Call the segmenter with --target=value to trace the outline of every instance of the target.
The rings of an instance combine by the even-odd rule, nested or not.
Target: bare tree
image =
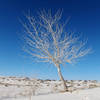
[[[37,58],[38,61],[47,62],[53,63],[56,67],[58,71],[58,75],[59,75],[61,81],[62,81],[64,88],[65,91],[68,91],[68,89],[66,85],[66,83],[62,75],[61,70],[61,66],[59,65],[66,63],[72,63],[76,61],[77,59],[86,55],[90,52],[90,49],[87,49],[85,43],[86,45],[86,42],[81,40],[81,37],[72,32],[67,32],[65,27],[68,20],[64,22],[63,24],[61,19],[62,15],[62,11],[60,10],[59,10],[54,14],[51,13],[51,10],[45,11],[47,10],[43,10],[41,11],[40,11],[37,17],[36,17],[29,15],[26,16],[26,21],[23,25],[25,29],[25,33],[26,33],[24,37],[25,43],[24,50],[33,57],[36,58]]]

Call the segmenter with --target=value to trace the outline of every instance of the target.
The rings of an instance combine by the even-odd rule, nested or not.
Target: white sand
[[[29,97],[17,98],[7,98],[9,99],[5,98],[6,99],[0,99],[1,100],[100,100],[100,88],[94,88],[96,89],[92,89],[86,90],[76,91],[72,93],[60,93],[50,94],[42,95],[34,96],[30,97],[29,95]]]
[[[0,100],[100,100],[100,84],[99,82],[91,81],[86,81],[88,82],[82,81],[75,81],[71,82],[68,84],[67,85],[73,84],[72,85],[71,89],[77,89],[71,93],[72,92],[66,92],[64,93],[59,90],[63,90],[61,83],[61,81],[42,81],[32,80],[21,78],[14,78],[0,77]],[[96,88],[89,89],[87,88],[91,86],[96,86]],[[28,86],[31,84],[32,84],[32,86]],[[81,90],[82,89],[84,90]]]

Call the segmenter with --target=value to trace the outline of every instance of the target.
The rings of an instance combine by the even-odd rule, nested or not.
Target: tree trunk
[[[56,64],[58,72],[58,74],[60,78],[61,82],[62,81],[64,89],[64,91],[68,91],[68,88],[64,79],[62,75],[60,65],[58,64]]]

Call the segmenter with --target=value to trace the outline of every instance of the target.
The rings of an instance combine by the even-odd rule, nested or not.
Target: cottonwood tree
[[[25,29],[24,42],[25,40],[24,50],[32,57],[36,58],[36,60],[44,62],[49,62],[54,64],[57,69],[59,77],[63,84],[64,90],[64,91],[68,91],[68,89],[66,85],[66,83],[61,72],[61,66],[59,65],[66,63],[71,63],[71,64],[81,57],[85,56],[86,55],[90,52],[90,49],[87,49],[86,46],[86,42],[80,39],[82,38],[78,35],[74,35],[76,34],[73,32],[67,32],[66,27],[66,25],[67,21],[62,22],[62,18],[61,20],[62,15],[62,11],[60,10],[59,10],[54,14],[52,14],[50,10],[46,11],[47,10],[43,10],[39,12],[38,16],[36,16],[36,17],[29,14],[30,15],[26,15],[26,19],[23,25]]]

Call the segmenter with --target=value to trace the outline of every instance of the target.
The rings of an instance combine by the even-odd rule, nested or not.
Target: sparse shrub
[[[94,88],[98,86],[95,84],[91,84],[90,83],[89,88]]]
[[[50,79],[46,79],[45,81],[52,81]]]
[[[8,84],[5,84],[5,87],[8,87]]]

